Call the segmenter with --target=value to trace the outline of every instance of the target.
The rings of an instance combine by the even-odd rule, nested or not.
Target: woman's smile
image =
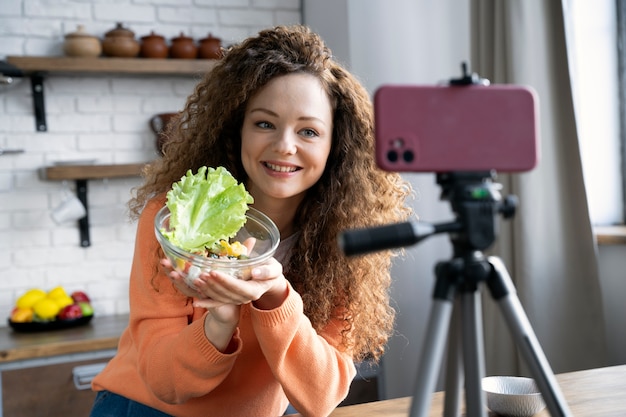
[[[296,166],[291,165],[287,165],[283,164],[266,161],[261,163],[269,170],[276,173],[292,173],[298,171],[300,168]]]

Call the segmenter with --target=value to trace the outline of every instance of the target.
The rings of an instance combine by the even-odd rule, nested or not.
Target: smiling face
[[[241,133],[242,141],[241,157],[243,165],[249,177],[247,188],[255,200],[255,206],[275,204],[280,201],[291,203],[295,208],[304,197],[306,190],[315,184],[322,175],[331,149],[333,124],[331,103],[317,78],[309,74],[290,74],[275,78],[262,88],[256,95],[252,97],[247,105]]]

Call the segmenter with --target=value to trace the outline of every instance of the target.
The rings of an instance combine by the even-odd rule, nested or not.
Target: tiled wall
[[[196,82],[192,77],[97,74],[87,75],[48,75],[44,81],[44,88],[48,132],[36,132],[29,78],[19,79],[12,85],[0,85],[0,149],[24,149],[22,154],[0,155],[0,318],[8,316],[17,297],[29,288],[50,289],[60,284],[69,290],[82,289],[92,296],[96,314],[107,315],[128,312],[128,278],[134,243],[135,224],[128,220],[125,206],[132,187],[139,184],[139,178],[90,180],[88,193],[91,239],[91,247],[80,247],[78,227],[73,223],[59,226],[50,219],[50,212],[61,200],[64,182],[40,180],[39,168],[68,160],[92,160],[104,164],[143,162],[155,158],[154,137],[148,122],[154,114],[179,110]],[[135,32],[137,39],[154,31],[169,40],[183,32],[197,40],[210,34],[222,38],[224,44],[231,44],[268,26],[301,22],[300,0],[121,0],[110,2],[81,0],[3,0],[0,9],[0,60],[12,55],[61,56],[64,35],[76,30],[78,24],[83,24],[89,33],[101,37],[119,22]],[[74,190],[76,185],[71,181],[64,185]],[[7,325],[2,318],[0,326]]]

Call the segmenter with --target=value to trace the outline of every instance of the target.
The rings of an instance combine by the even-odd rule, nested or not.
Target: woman
[[[99,392],[91,416],[96,417],[111,415],[240,416],[276,416],[282,414],[290,402],[302,415],[327,416],[346,396],[356,372],[354,362],[368,358],[379,359],[393,326],[394,313],[389,303],[391,251],[346,259],[335,242],[343,230],[405,220],[410,212],[403,203],[411,189],[397,174],[381,172],[374,163],[373,112],[368,94],[356,79],[336,62],[319,36],[302,26],[267,29],[229,49],[195,89],[181,113],[179,123],[170,131],[163,158],[146,167],[146,180],[129,204],[133,214],[139,217],[137,239],[130,281],[130,323],[120,340],[117,354],[93,382],[93,389]],[[164,257],[154,236],[153,223],[156,212],[164,205],[166,192],[189,170],[196,172],[201,166],[224,167],[253,195],[255,208],[269,216],[280,229],[281,244],[273,260],[253,270],[251,280],[241,280],[215,271],[198,276],[191,290]]]

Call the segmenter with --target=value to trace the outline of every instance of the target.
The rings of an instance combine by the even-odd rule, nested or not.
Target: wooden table
[[[616,366],[566,373],[555,376],[574,417],[621,417],[626,416],[626,365]],[[411,401],[410,397],[393,399],[337,408],[330,416],[334,417],[408,417]],[[443,406],[444,392],[438,392],[433,395],[431,410],[429,417],[441,417],[443,413]],[[551,415],[545,408],[542,412],[538,413],[535,417],[547,417]],[[293,417],[301,415],[294,413]],[[494,413],[488,415],[496,417]]]

